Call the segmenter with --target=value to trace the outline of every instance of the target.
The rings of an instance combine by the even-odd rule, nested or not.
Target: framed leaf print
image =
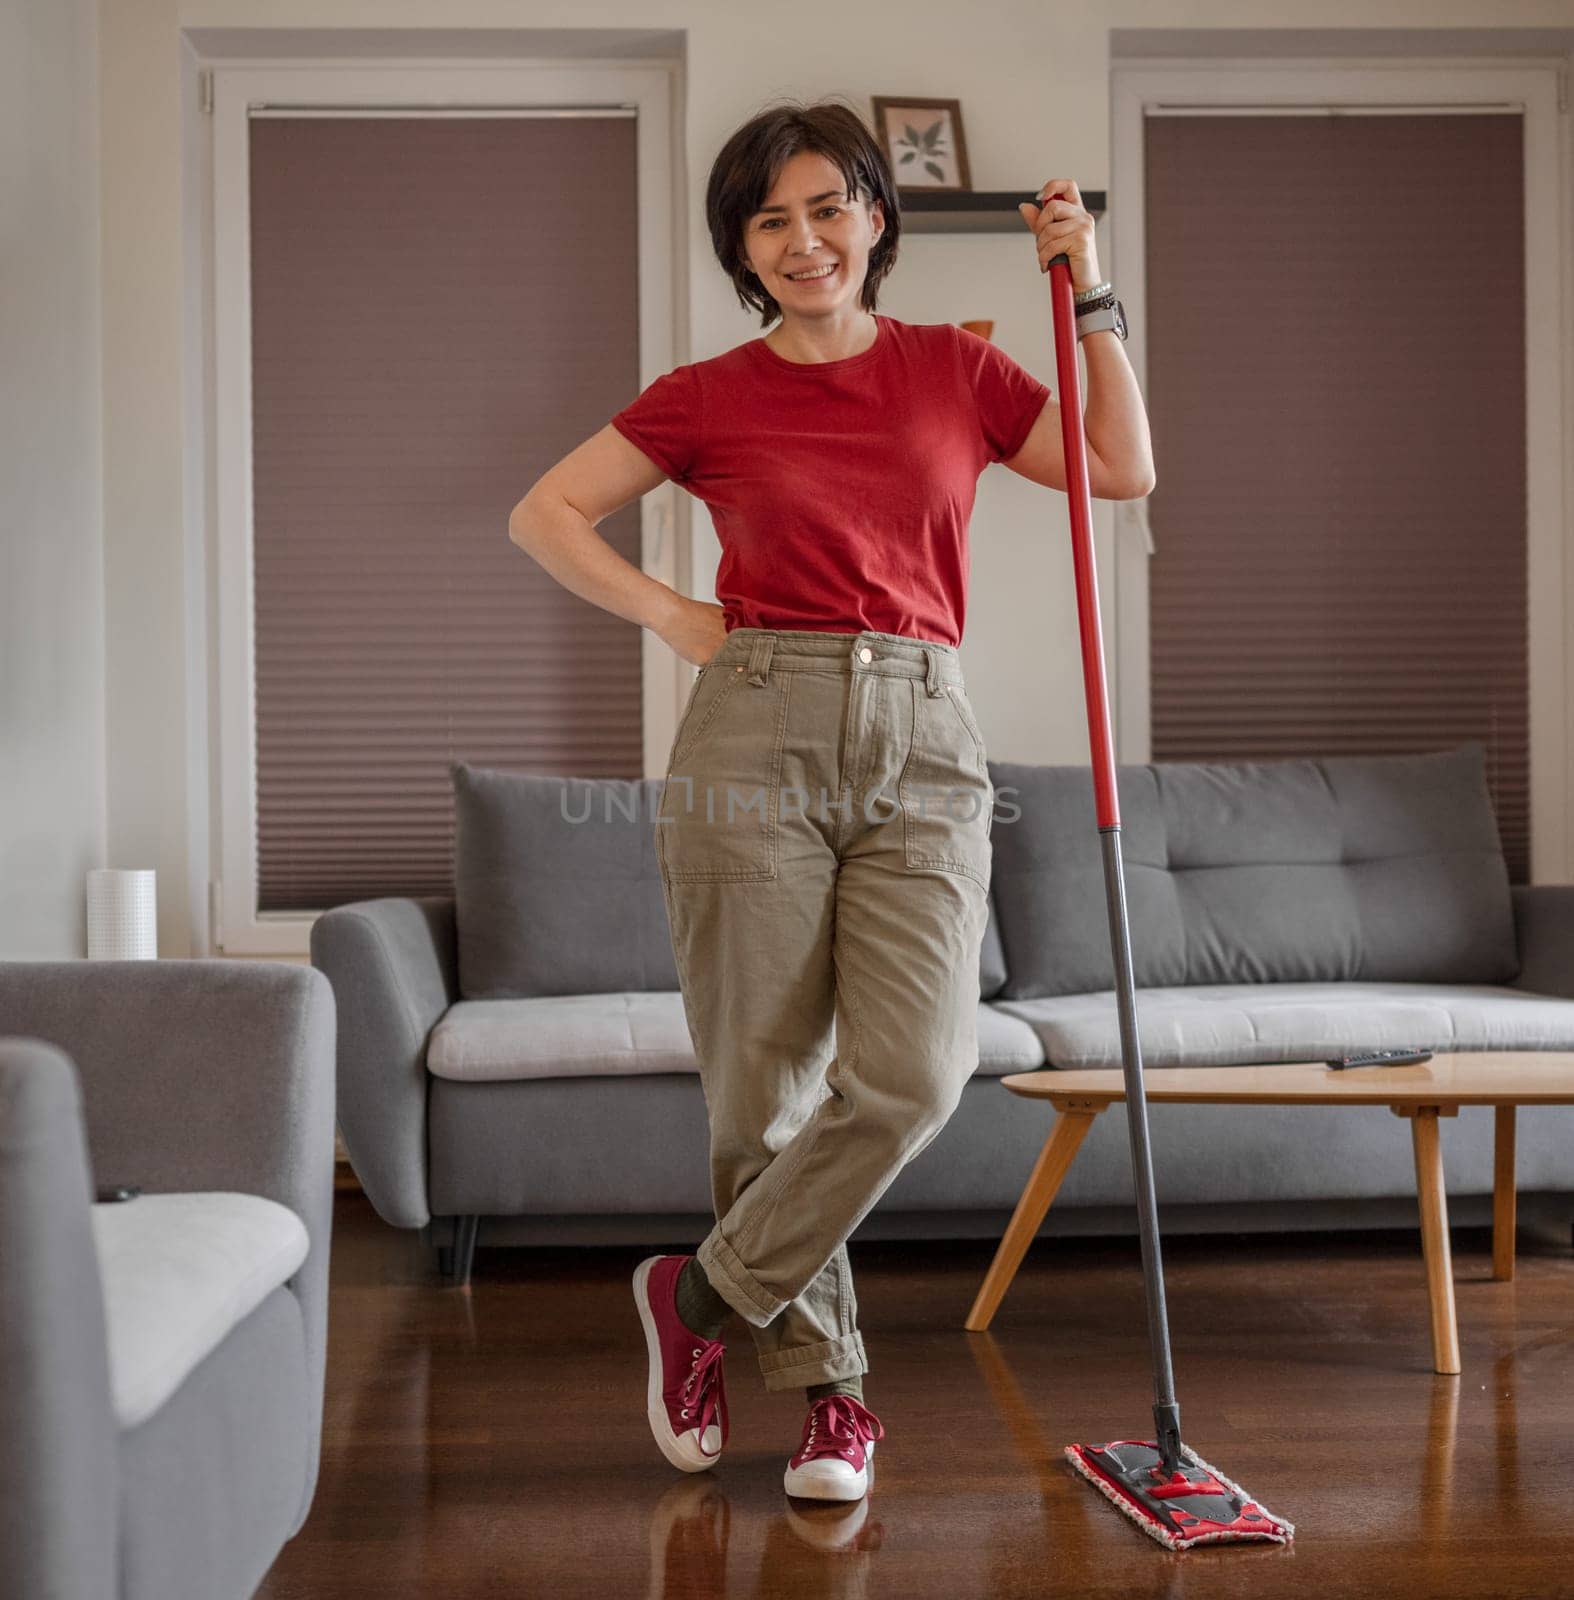
[[[884,150],[899,190],[970,191],[972,187],[966,152],[959,100],[919,97],[871,96],[874,130]]]

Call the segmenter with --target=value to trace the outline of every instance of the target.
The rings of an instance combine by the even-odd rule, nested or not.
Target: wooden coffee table
[[[1516,1109],[1523,1105],[1574,1104],[1574,1053],[1513,1052],[1440,1052],[1422,1064],[1335,1071],[1318,1062],[1208,1068],[1144,1069],[1145,1098],[1154,1103],[1372,1105],[1410,1120],[1425,1265],[1430,1297],[1434,1370],[1457,1375],[1460,1365],[1446,1199],[1442,1170],[1439,1117],[1456,1116],[1461,1105],[1495,1106],[1493,1277],[1510,1280],[1514,1273]],[[1126,1098],[1121,1070],[1043,1070],[1003,1076],[1000,1081],[1013,1094],[1049,1101],[1058,1113],[964,1326],[969,1332],[987,1329],[1096,1115]]]

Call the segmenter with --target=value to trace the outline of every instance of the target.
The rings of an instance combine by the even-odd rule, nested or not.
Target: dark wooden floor
[[[680,1475],[662,1459],[645,1425],[645,1352],[628,1279],[645,1250],[480,1250],[470,1290],[441,1288],[416,1237],[385,1228],[358,1194],[341,1195],[337,1209],[323,1463],[313,1514],[258,1593],[262,1600],[501,1596],[714,1600],[724,1597],[845,1597],[1364,1596],[1574,1596],[1574,1265],[1567,1224],[1526,1224],[1516,1280],[1492,1283],[1486,1231],[1456,1229],[1454,1247],[1464,1371],[1457,1379],[1431,1373],[1425,1288],[1417,1239],[1409,1233],[1178,1237],[1166,1241],[1167,1282],[1185,1441],[1297,1527],[1295,1544],[1167,1551],[1137,1531],[1065,1465],[1062,1445],[1152,1434],[1149,1368],[1136,1241],[1039,1241],[986,1335],[960,1329],[993,1248],[986,1243],[851,1245],[870,1364],[865,1397],[887,1428],[870,1500],[847,1510],[788,1501],[780,1477],[799,1436],[802,1398],[764,1393],[746,1328],[728,1328],[732,1442],[717,1469]]]

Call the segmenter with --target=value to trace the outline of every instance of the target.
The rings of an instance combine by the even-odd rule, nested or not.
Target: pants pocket
[[[905,866],[914,871],[936,870],[964,874],[988,888],[992,862],[991,828],[994,797],[983,739],[962,688],[948,683],[941,695],[929,696],[922,680],[912,679],[912,743],[899,785],[899,798],[903,817]]]
[[[745,670],[731,663],[705,669],[706,683],[695,694],[681,722],[657,812],[656,824],[658,861],[669,882],[764,881],[777,877],[780,774],[791,673],[775,672],[763,686],[749,683]]]
[[[734,675],[732,671],[719,672],[715,666],[707,665],[699,669],[678,722],[668,760],[669,773],[687,755],[699,726],[699,717],[707,716],[731,687]]]

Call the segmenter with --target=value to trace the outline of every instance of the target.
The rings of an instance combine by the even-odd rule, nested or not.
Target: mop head
[[[1294,1526],[1273,1514],[1184,1445],[1180,1447],[1182,1467],[1166,1481],[1161,1476],[1162,1453],[1152,1441],[1118,1440],[1103,1446],[1068,1445],[1064,1452],[1074,1467],[1145,1532],[1171,1550],[1207,1543],[1251,1541],[1291,1542]]]

